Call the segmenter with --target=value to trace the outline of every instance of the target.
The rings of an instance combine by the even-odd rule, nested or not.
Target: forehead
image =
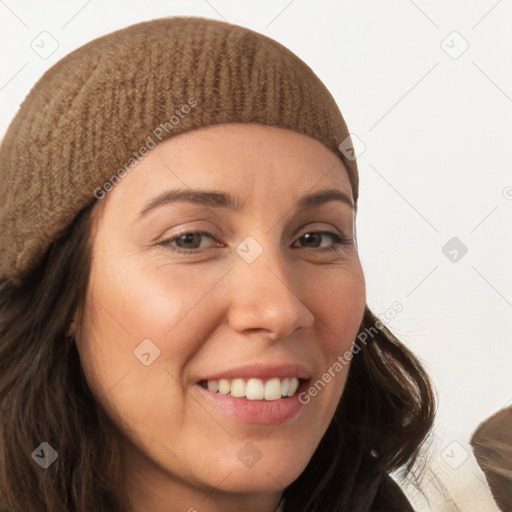
[[[185,133],[169,139],[157,146],[151,155],[155,158],[159,158],[190,168],[196,160],[202,160],[207,155],[212,166],[220,171],[219,167],[239,170],[232,177],[241,174],[247,175],[251,170],[257,170],[260,175],[268,169],[270,175],[278,180],[280,174],[271,175],[273,170],[278,170],[289,178],[298,175],[300,171],[305,172],[314,169],[326,171],[325,165],[335,166],[346,171],[341,159],[319,141],[294,131],[276,127],[253,124],[243,124],[235,123],[210,126]]]
[[[135,209],[139,212],[142,204],[169,189],[194,190],[213,190],[224,191],[246,203],[256,201],[263,205],[285,200],[296,201],[302,196],[317,189],[336,188],[342,191],[352,200],[352,195],[347,172],[341,160],[319,141],[295,132],[273,127],[248,124],[224,124],[190,131],[163,141],[150,151],[100,201],[100,211],[108,203],[126,211]]]

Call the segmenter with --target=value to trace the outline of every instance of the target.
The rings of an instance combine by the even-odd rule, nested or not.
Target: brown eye
[[[200,248],[201,237],[207,237],[213,240],[213,237],[210,233],[202,231],[193,231],[177,235],[177,236],[161,241],[158,245],[162,246],[175,252],[186,254],[190,254],[195,252],[199,252]],[[174,243],[177,247],[173,245]]]
[[[335,233],[326,231],[315,231],[313,232],[308,232],[298,239],[298,241],[302,241],[309,245],[305,248],[313,248],[311,249],[319,248],[323,251],[336,251],[343,247],[352,243],[352,238],[346,238],[342,237]],[[332,246],[326,247],[320,247],[319,245],[323,236],[329,236],[334,242]]]

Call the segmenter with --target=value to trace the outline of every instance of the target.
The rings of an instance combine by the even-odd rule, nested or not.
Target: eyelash
[[[200,235],[210,237],[213,241],[213,237],[209,232],[203,231],[189,231],[168,239],[163,240],[157,244],[159,246],[165,249],[171,250],[172,252],[186,255],[201,253],[201,249],[184,249],[172,246],[171,243],[184,236],[189,235]],[[329,231],[310,231],[303,234],[298,240],[308,234],[318,234],[331,236],[335,244],[329,247],[316,249],[312,248],[314,250],[322,252],[338,252],[347,246],[351,245],[353,242],[353,238],[346,238]]]

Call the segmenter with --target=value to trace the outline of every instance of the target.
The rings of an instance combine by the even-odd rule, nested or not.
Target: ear
[[[68,337],[72,337],[76,331],[78,319],[78,312],[76,312],[74,316],[73,320],[70,325],[68,330],[67,335]]]

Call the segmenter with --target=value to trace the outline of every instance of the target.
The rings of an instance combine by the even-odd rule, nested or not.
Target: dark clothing
[[[389,476],[386,476],[380,485],[376,496],[371,508],[370,512],[415,512],[413,508],[403,492],[396,482]],[[283,498],[276,512],[282,512],[284,509],[285,500]]]
[[[383,480],[380,486],[372,507],[371,512],[414,512],[413,508],[403,492],[396,482],[389,476]]]

